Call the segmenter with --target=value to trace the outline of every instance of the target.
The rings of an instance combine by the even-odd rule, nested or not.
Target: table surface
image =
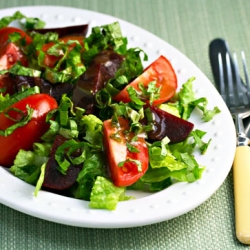
[[[249,247],[239,243],[235,236],[234,213],[233,180],[231,171],[225,181],[210,199],[192,211],[177,218],[157,224],[134,228],[118,229],[96,229],[72,227],[41,220],[19,212],[0,204],[0,249],[72,249],[180,249],[243,249]],[[93,0],[89,1],[75,0],[70,1],[62,0],[11,0],[0,2],[0,9],[18,6],[51,5],[74,7],[91,10],[111,15],[125,20],[141,27],[158,36],[174,46],[192,60],[213,83],[213,79],[208,54],[208,45],[211,40],[221,36],[229,42],[231,50],[239,53],[243,48],[246,53],[247,59],[250,63],[250,17],[249,13],[250,1],[242,0],[191,0],[187,1],[177,0]]]

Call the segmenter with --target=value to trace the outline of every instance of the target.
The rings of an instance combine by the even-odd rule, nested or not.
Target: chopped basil
[[[27,104],[26,108],[27,110],[27,114],[26,114],[22,111],[18,109],[14,108],[10,108],[4,111],[4,115],[8,118],[16,122],[16,123],[12,125],[4,130],[0,130],[0,135],[5,137],[8,136],[13,133],[16,129],[24,126],[31,120],[33,112],[33,108],[32,110]],[[15,120],[11,117],[10,112],[16,112],[20,114],[21,116],[21,118],[19,120]]]
[[[27,68],[18,64],[14,64],[13,67],[8,70],[9,73],[15,75],[27,76],[34,77],[40,77],[41,75],[41,71],[36,70],[31,68]]]
[[[0,112],[4,111],[5,109],[9,107],[15,103],[28,96],[34,94],[40,93],[40,91],[38,87],[37,86],[35,87],[26,89],[20,92],[18,92],[12,95],[13,96],[6,95],[8,96],[2,96],[0,93]]]
[[[136,164],[138,171],[139,172],[143,171],[142,170],[142,164],[139,160],[135,160],[130,158],[127,158],[126,160],[119,163],[118,162],[118,167],[124,167],[124,165],[125,163],[130,162]]]
[[[55,158],[58,164],[58,169],[62,174],[66,175],[67,171],[71,164],[79,165],[80,164],[84,162],[85,158],[85,152],[83,149],[85,143],[83,142],[78,142],[72,139],[65,142],[60,146],[57,149],[55,154]],[[76,157],[72,157],[71,155],[77,151],[78,150],[82,151],[80,155]]]
[[[44,27],[45,25],[45,23],[41,20],[37,18],[33,18],[27,17],[19,11],[17,11],[11,16],[7,16],[0,19],[0,28],[6,27],[7,26],[12,22],[16,20],[19,20],[22,25],[27,29],[39,29]]]
[[[126,142],[127,149],[131,152],[136,153],[140,153],[140,150],[139,150],[134,146],[130,143]]]

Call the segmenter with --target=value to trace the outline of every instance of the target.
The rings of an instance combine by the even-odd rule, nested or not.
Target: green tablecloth
[[[235,235],[233,189],[232,174],[231,171],[224,183],[210,199],[194,210],[177,218],[157,224],[137,228],[117,229],[98,229],[80,228],[62,225],[35,218],[19,212],[0,204],[0,249],[86,249],[208,249],[241,249],[248,248],[237,241]],[[250,17],[249,13],[250,7],[250,1],[244,0],[112,0],[74,0],[70,1],[62,0],[11,0],[0,2],[0,8],[29,5],[60,5],[92,10],[115,16],[137,25],[155,34],[174,46],[190,58],[204,73],[209,79],[213,81],[208,55],[208,45],[210,40],[217,37],[223,37],[229,41],[231,49],[238,52],[243,48],[246,52],[247,58],[250,63]]]

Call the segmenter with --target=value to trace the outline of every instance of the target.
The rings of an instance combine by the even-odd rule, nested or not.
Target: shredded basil
[[[4,111],[7,108],[11,106],[15,103],[21,100],[22,99],[26,98],[28,96],[35,94],[40,93],[40,91],[39,87],[35,86],[36,87],[26,89],[20,92],[18,92],[14,94],[11,96],[8,95],[4,97],[0,94],[0,112]]]
[[[139,160],[135,160],[130,158],[125,159],[127,160],[118,163],[118,167],[124,167],[124,164],[128,162],[129,163],[130,162],[136,164],[138,171],[139,172],[143,171],[142,170],[142,164]]]
[[[79,164],[83,163],[86,157],[85,154],[84,148],[85,142],[78,142],[72,139],[67,141],[57,148],[55,155],[55,158],[58,164],[59,164],[58,169],[62,174],[66,175],[67,171],[71,164],[79,165]],[[71,155],[73,152],[74,154],[76,150],[80,150],[82,151],[80,155],[77,157],[72,157]]]
[[[14,108],[10,108],[5,111],[4,110],[4,115],[9,119],[15,121],[13,122],[17,122],[4,130],[0,130],[0,135],[5,137],[8,136],[13,133],[16,129],[24,126],[31,120],[33,112],[33,108],[32,110],[27,104],[26,108],[27,112],[27,114],[26,114],[22,111],[18,109]],[[16,112],[20,114],[21,116],[22,117],[18,120],[13,119],[9,113],[11,112]]]
[[[19,20],[22,25],[27,29],[39,29],[44,27],[45,26],[45,22],[37,18],[33,18],[27,17],[19,11],[17,11],[11,16],[7,16],[0,19],[0,28],[6,27],[7,26],[12,22],[16,20]]]
[[[13,65],[13,67],[8,70],[9,73],[15,75],[27,76],[34,77],[40,77],[41,75],[41,71],[36,70],[31,68],[29,68],[22,66],[17,63]]]
[[[140,150],[139,150],[134,146],[130,143],[126,142],[126,145],[129,151],[135,153],[140,153]]]

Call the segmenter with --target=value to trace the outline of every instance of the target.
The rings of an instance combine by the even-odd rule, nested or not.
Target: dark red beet
[[[49,28],[39,29],[29,30],[29,32],[34,31],[41,34],[44,34],[48,32],[54,32],[58,33],[60,39],[61,38],[67,36],[86,36],[88,29],[88,25],[86,24],[82,25],[70,26],[65,27],[53,28]]]
[[[153,123],[154,125],[154,129],[148,133],[148,139],[151,141],[157,141],[161,140],[166,136],[170,139],[171,143],[175,143],[180,142],[186,139],[192,130],[194,126],[191,122],[184,120],[169,113],[154,106],[149,107],[153,115],[154,119]]]
[[[95,95],[98,91],[104,87],[108,80],[114,77],[117,70],[120,66],[123,60],[122,56],[112,51],[103,51],[95,57],[91,65],[87,69],[85,73],[81,76],[75,86],[73,93],[72,102],[73,100],[74,105],[85,109],[87,114],[94,113]]]
[[[0,85],[1,87],[1,83],[7,82],[12,85],[12,92],[8,91],[11,94],[13,94],[20,91],[24,88],[27,88],[37,86],[39,87],[41,93],[45,93],[51,95],[59,103],[63,94],[67,94],[69,95],[72,93],[74,86],[73,84],[67,82],[63,83],[52,84],[44,79],[38,77],[22,76],[18,75],[14,76],[12,76],[7,73],[3,76],[6,78],[0,78]]]
[[[63,144],[66,140],[63,136],[59,135],[57,135],[53,145],[52,148],[51,155],[46,165],[44,181],[42,186],[43,188],[55,191],[60,191],[65,190],[71,187],[76,181],[78,174],[81,170],[82,168],[82,164],[80,165],[70,165],[66,175],[64,175],[60,172],[57,170],[58,164],[56,160],[55,159],[55,153],[58,147]]]
[[[13,79],[9,73],[4,73],[6,74],[0,75],[0,89],[4,89],[4,91],[3,95],[9,94],[11,95],[15,93],[16,91],[15,81]]]

